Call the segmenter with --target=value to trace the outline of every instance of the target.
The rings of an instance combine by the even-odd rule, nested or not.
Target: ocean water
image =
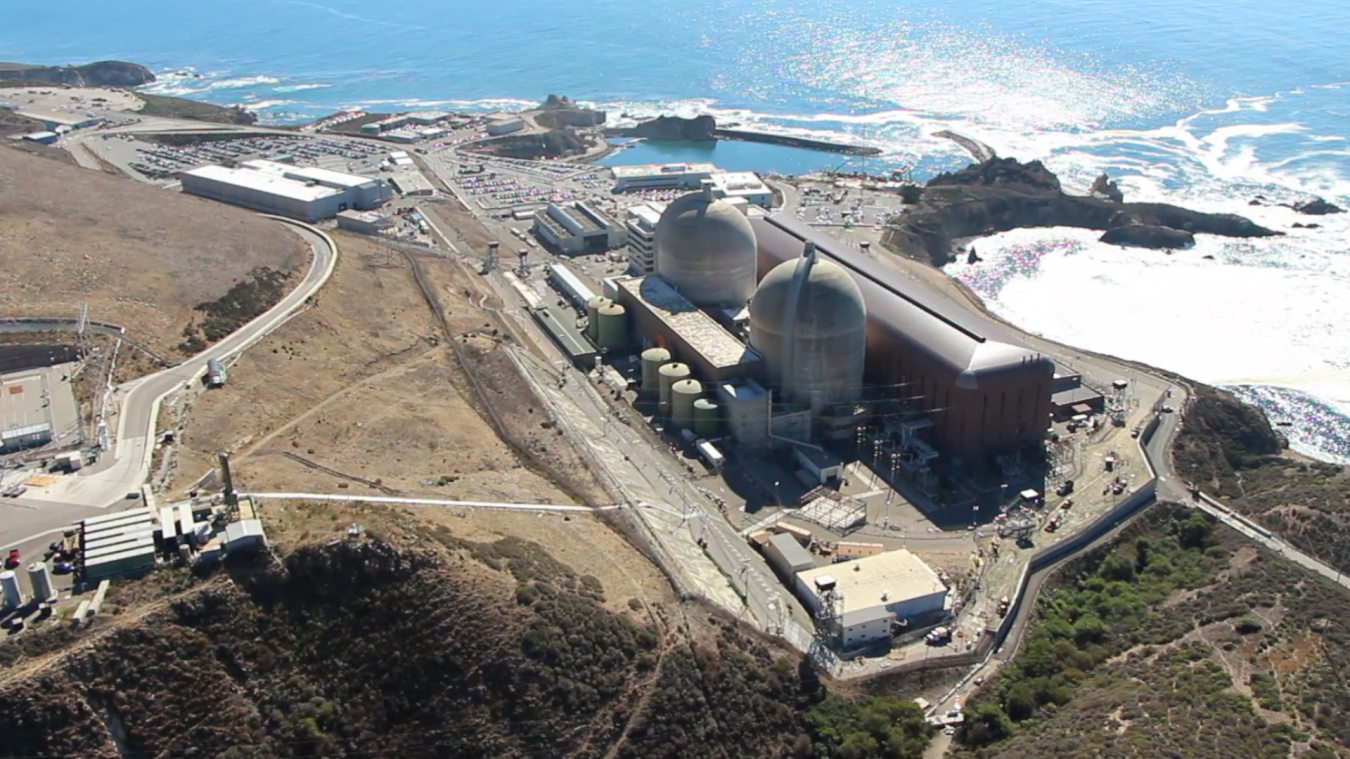
[[[231,3],[73,0],[31,7],[0,29],[0,59],[59,64],[113,57],[141,62],[164,75],[148,91],[247,105],[277,123],[305,119],[343,109],[520,109],[553,91],[605,108],[613,118],[706,113],[750,126],[820,137],[841,136],[879,146],[884,155],[866,160],[772,146],[725,142],[714,147],[645,145],[619,154],[620,161],[708,159],[727,167],[794,173],[822,168],[911,169],[918,178],[968,163],[961,149],[931,134],[949,128],[984,141],[1004,155],[1043,159],[1069,186],[1086,187],[1103,170],[1118,178],[1129,199],[1166,201],[1250,216],[1290,235],[1256,242],[1208,238],[1174,255],[1106,247],[1082,230],[1019,230],[977,243],[984,264],[952,267],[997,312],[1031,330],[1089,348],[1153,363],[1208,382],[1233,386],[1282,423],[1298,451],[1350,462],[1350,215],[1303,218],[1284,208],[1247,206],[1255,194],[1283,203],[1319,195],[1350,207],[1350,49],[1340,39],[1350,24],[1350,2],[1332,0],[1285,4],[1263,0],[962,2],[698,0],[564,4],[555,0],[406,0],[376,5],[355,0],[237,0]],[[1312,221],[1322,229],[1292,229],[1292,223]]]

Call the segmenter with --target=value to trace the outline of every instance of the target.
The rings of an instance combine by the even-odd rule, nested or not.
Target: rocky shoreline
[[[896,225],[887,232],[885,242],[893,249],[912,257],[928,259],[940,267],[952,259],[955,240],[992,234],[1025,227],[1076,227],[1103,231],[1103,243],[1161,249],[1184,247],[1193,242],[1195,233],[1243,238],[1280,236],[1285,233],[1268,229],[1238,215],[1205,213],[1168,204],[1124,202],[1113,183],[1099,180],[1100,194],[1087,196],[1065,194],[1057,177],[1038,161],[1023,163],[1011,158],[994,158],[955,172],[938,175],[928,182],[918,203],[895,221]]]
[[[0,64],[0,80],[31,84],[47,84],[80,87],[106,87],[129,88],[141,86],[156,81],[156,76],[143,65],[122,61],[99,61],[83,65],[51,67],[22,64]]]

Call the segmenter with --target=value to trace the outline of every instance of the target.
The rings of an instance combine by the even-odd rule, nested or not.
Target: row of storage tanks
[[[596,294],[586,302],[587,319],[586,335],[598,348],[606,350],[616,350],[629,344],[625,307],[609,298]]]
[[[35,599],[40,602],[48,602],[56,596],[49,569],[44,562],[35,562],[26,567]],[[18,575],[12,570],[0,571],[0,608],[15,608],[23,606],[25,602]]]
[[[648,397],[657,396],[660,412],[668,415],[671,423],[678,427],[691,430],[701,437],[715,436],[721,428],[721,407],[713,398],[705,397],[704,385],[692,376],[692,370],[688,364],[674,360],[670,351],[661,347],[652,347],[641,353],[641,392]]]

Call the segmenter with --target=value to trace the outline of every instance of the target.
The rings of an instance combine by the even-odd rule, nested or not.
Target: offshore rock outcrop
[[[14,80],[32,83],[90,87],[136,87],[156,81],[155,75],[143,65],[122,61],[99,61],[79,66],[62,66],[58,67],[30,66],[19,64],[0,64],[0,80]]]
[[[997,158],[930,179],[918,204],[894,220],[885,242],[900,252],[917,258],[927,257],[940,266],[951,260],[954,240],[1029,227],[1077,227],[1104,231],[1135,226],[1162,227],[1179,232],[1248,238],[1283,235],[1237,215],[1205,213],[1163,203],[1129,203],[1065,194],[1057,177],[1038,161],[1023,163],[1011,158]],[[1142,236],[1161,238],[1162,233],[1130,232],[1112,235],[1132,245]],[[1183,239],[1169,233],[1168,239]]]
[[[1188,231],[1162,226],[1135,224],[1110,229],[1098,239],[1102,242],[1125,247],[1141,247],[1153,249],[1171,249],[1191,247],[1194,243],[1194,235]]]
[[[1300,213],[1308,215],[1323,215],[1344,213],[1343,209],[1319,197],[1311,201],[1298,204],[1290,204],[1289,207]]]
[[[1102,173],[1094,182],[1090,190],[1091,195],[1116,202],[1124,202],[1124,196],[1117,183],[1109,178],[1108,174]]]
[[[603,111],[581,107],[567,97],[550,94],[540,106],[539,113],[533,117],[539,125],[549,129],[558,129],[566,127],[584,128],[598,126],[605,123],[606,115]]]
[[[632,129],[632,136],[663,141],[683,141],[704,142],[716,140],[716,123],[714,117],[707,115],[703,115],[691,118],[662,116],[640,123]]]

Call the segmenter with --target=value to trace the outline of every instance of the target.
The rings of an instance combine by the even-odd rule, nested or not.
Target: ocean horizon
[[[920,179],[970,163],[962,148],[933,134],[947,128],[986,142],[1002,155],[1042,160],[1070,187],[1085,188],[1103,171],[1117,180],[1129,200],[1170,202],[1207,211],[1242,214],[1289,235],[1265,241],[1200,237],[1194,248],[1174,254],[1109,247],[1082,229],[1016,230],[977,242],[983,263],[948,268],[996,313],[1023,328],[1077,347],[1136,360],[1233,390],[1263,408],[1300,453],[1350,464],[1350,214],[1313,218],[1276,205],[1248,205],[1257,194],[1277,204],[1319,197],[1350,207],[1350,55],[1339,36],[1350,23],[1350,4],[1318,0],[1291,7],[1246,0],[1121,4],[1098,0],[1048,0],[1023,4],[835,0],[804,6],[780,0],[599,3],[578,14],[541,0],[506,0],[488,7],[452,0],[412,0],[376,7],[353,0],[251,0],[203,6],[148,0],[119,4],[74,0],[58,6],[35,6],[0,31],[0,58],[46,65],[118,58],[148,65],[161,79],[145,91],[250,107],[271,123],[292,123],[347,109],[521,110],[555,92],[603,109],[614,119],[709,113],[721,121],[790,134],[865,142],[883,151],[869,160],[748,142],[698,146],[645,145],[618,153],[610,163],[702,156],[726,168],[789,174],[828,168],[909,169]]]

